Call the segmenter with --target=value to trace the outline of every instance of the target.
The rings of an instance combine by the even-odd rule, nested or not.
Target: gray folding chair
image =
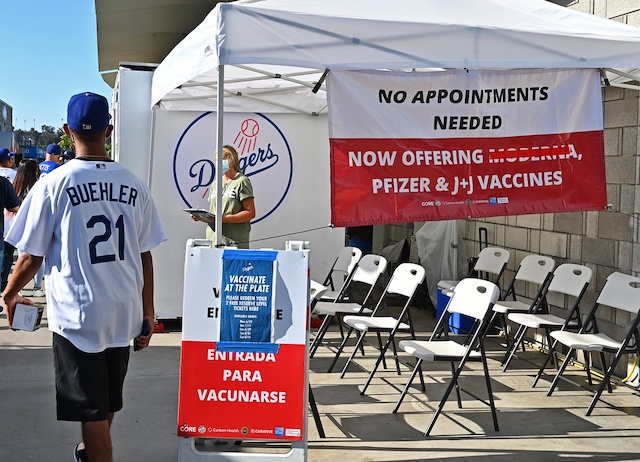
[[[479,278],[490,280],[490,279],[500,287],[500,281],[510,257],[510,252],[504,248],[494,247],[486,247],[478,253],[478,257],[473,267],[472,273],[477,273]],[[453,280],[449,281],[445,280],[438,282],[438,286],[446,291],[451,291],[459,281]]]
[[[518,312],[524,313],[529,312],[534,312],[537,306],[542,303],[546,303],[545,296],[549,285],[553,277],[553,271],[555,267],[555,262],[551,257],[532,254],[524,257],[521,262],[517,271],[506,290],[503,299],[494,303],[491,326],[497,317],[500,321],[507,344],[507,350],[510,350],[510,344],[507,319],[507,314]],[[530,301],[525,301],[516,297],[516,290],[519,283],[523,286],[519,289],[531,289],[536,291]]]
[[[442,361],[451,363],[452,377],[424,435],[429,435],[449,396],[454,387],[456,388],[458,407],[462,407],[458,380],[467,361],[472,360],[482,362],[495,431],[499,430],[483,339],[488,329],[491,317],[491,307],[499,297],[500,291],[497,285],[489,281],[473,278],[466,278],[457,284],[451,299],[439,320],[429,341],[405,340],[399,342],[399,347],[416,358],[416,364],[393,411],[397,412],[417,373],[419,372],[423,391],[425,387],[421,369],[424,362],[433,361]],[[447,330],[448,318],[452,313],[460,313],[473,318],[475,322],[471,332],[463,344],[449,339]],[[439,335],[443,333],[444,339]]]
[[[621,358],[625,355],[640,355],[640,335],[638,331],[640,324],[640,278],[630,276],[615,271],[607,279],[592,309],[579,332],[560,331],[552,332],[551,336],[556,341],[552,347],[555,351],[557,342],[569,348],[563,363],[557,372],[546,395],[551,396],[565,370],[572,358],[577,356],[577,350],[585,351],[585,367],[589,385],[593,385],[590,368],[590,353],[598,353],[604,373],[604,377],[594,394],[586,412],[587,417],[591,414],[605,387],[612,393],[610,379]],[[599,330],[597,313],[606,306],[631,314],[631,323],[627,326],[625,334],[620,340],[616,340]],[[613,354],[613,359],[607,368],[604,353]],[[547,362],[538,371],[537,380],[543,372]],[[612,314],[606,314],[608,319]],[[620,319],[616,314],[615,319]]]
[[[424,280],[426,272],[422,266],[414,263],[401,263],[394,271],[389,282],[370,316],[358,315],[344,316],[344,323],[351,327],[335,356],[332,366],[336,363],[351,333],[356,329],[360,334],[352,353],[342,371],[341,376],[343,378],[358,349],[363,343],[366,334],[372,332],[376,333],[380,348],[378,357],[360,394],[364,394],[379,366],[385,359],[385,355],[389,347],[392,345],[397,373],[400,374],[400,369],[395,342],[395,336],[397,332],[408,332],[415,340],[415,334],[411,320],[410,305],[420,285]],[[402,296],[405,300],[398,317],[380,315],[380,311],[387,308],[388,296]],[[383,346],[381,333],[389,334],[387,340]]]
[[[375,286],[380,276],[385,270],[387,266],[387,261],[384,257],[373,254],[368,254],[361,258],[355,268],[351,275],[345,282],[335,301],[318,301],[314,307],[315,314],[319,316],[324,316],[323,322],[317,331],[313,342],[310,349],[310,357],[314,356],[333,318],[338,317],[339,324],[342,332],[341,316],[349,314],[370,314],[374,305],[372,301]],[[365,288],[366,294],[361,303],[354,302],[350,301],[351,297],[349,296],[352,284],[359,284],[361,290]]]
[[[566,263],[558,266],[554,271],[552,280],[548,287],[547,294],[555,293],[572,297],[574,301],[571,307],[567,311],[566,318],[549,313],[547,304],[539,304],[533,307],[531,313],[510,313],[506,318],[519,326],[514,336],[514,340],[505,354],[503,361],[503,371],[506,371],[518,347],[523,340],[528,329],[544,329],[547,346],[551,347],[551,331],[556,330],[579,329],[582,324],[580,313],[580,303],[589,283],[592,277],[592,270],[584,265]],[[554,363],[558,364],[554,354]]]
[[[362,255],[362,251],[358,247],[345,246],[339,253],[330,270],[321,284],[328,287],[328,290],[324,293],[320,299],[332,301],[336,299],[346,280],[355,268]]]

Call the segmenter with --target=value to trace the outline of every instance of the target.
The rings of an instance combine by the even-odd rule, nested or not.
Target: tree
[[[58,143],[63,151],[70,150],[75,151],[75,147],[73,141],[73,140],[70,136],[66,134],[62,134],[60,137],[61,139],[59,143]]]

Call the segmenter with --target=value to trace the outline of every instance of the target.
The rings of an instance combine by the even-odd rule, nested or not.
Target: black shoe
[[[84,448],[84,444],[85,443],[81,442],[76,445],[76,446],[74,450],[74,462],[89,462],[89,460],[87,456],[86,449]],[[82,448],[79,447],[82,446]]]

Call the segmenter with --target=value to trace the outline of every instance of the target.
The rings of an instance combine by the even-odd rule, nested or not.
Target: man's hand
[[[7,310],[8,323],[10,328],[12,327],[14,313],[15,311],[15,307],[17,303],[21,303],[27,305],[34,305],[34,302],[31,300],[22,296],[18,295],[11,297],[9,297],[4,294],[2,295],[4,303]]]
[[[148,333],[143,331],[139,336],[134,339],[134,348],[137,352],[145,348],[149,345],[150,340],[153,333],[155,322],[152,315],[151,317],[145,317],[143,321],[145,321],[148,323],[149,329]]]

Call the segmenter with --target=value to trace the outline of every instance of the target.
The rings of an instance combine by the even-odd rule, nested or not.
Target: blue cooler
[[[458,281],[440,281],[438,285],[436,315],[438,320],[446,308],[446,307],[450,299],[449,295]],[[449,319],[449,331],[456,334],[467,333],[471,330],[474,324],[474,319],[470,317],[456,313],[452,313]]]

